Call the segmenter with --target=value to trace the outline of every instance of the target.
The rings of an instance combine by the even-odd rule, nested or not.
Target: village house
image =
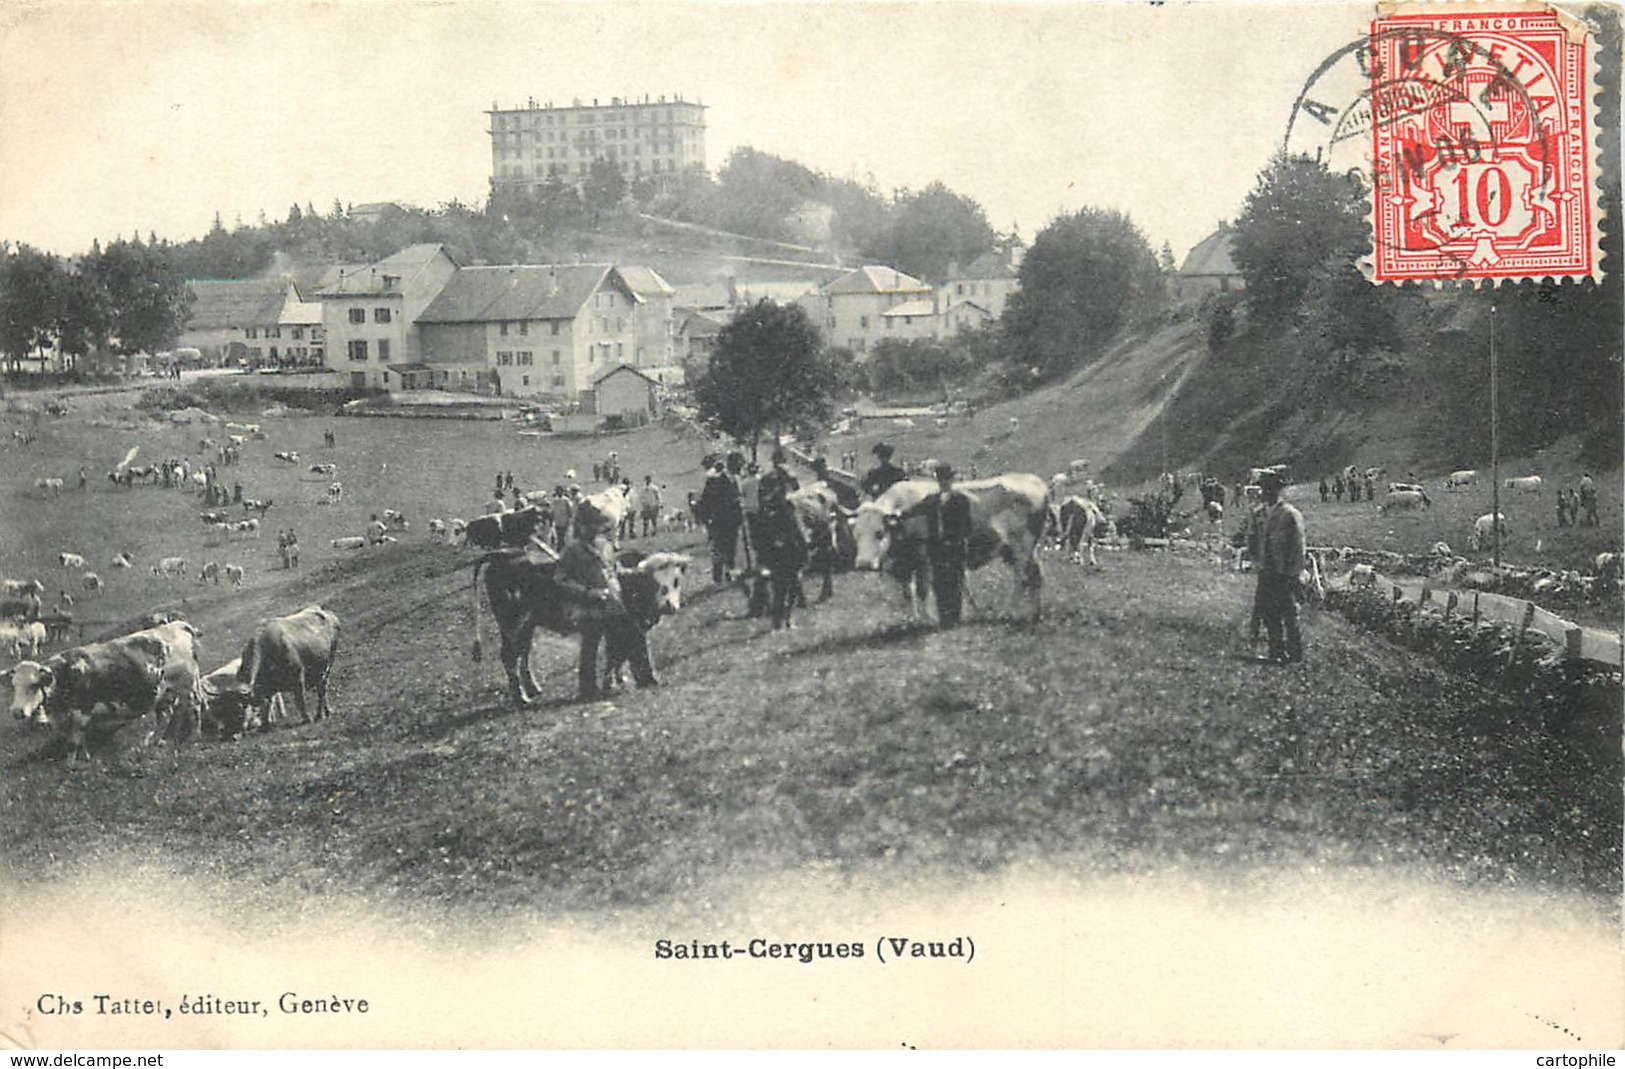
[[[341,271],[335,280],[317,293],[323,308],[322,320],[326,333],[326,359],[329,369],[348,373],[351,387],[383,389],[407,385],[393,370],[404,365],[410,369],[423,362],[418,317],[458,273],[458,266],[441,244],[412,245],[365,268]]]
[[[950,262],[946,280],[937,290],[944,311],[964,302],[975,302],[993,319],[1001,318],[1009,299],[1019,288],[1019,267],[1025,250],[1021,244],[1011,244],[1002,248],[984,253],[965,267]]]
[[[195,297],[187,323],[175,347],[198,349],[205,364],[253,367],[291,367],[320,365],[323,357],[323,327],[320,303],[304,299],[297,284],[288,277],[240,280],[187,280],[187,285]]]
[[[606,264],[581,265],[522,265],[466,267],[459,270],[417,320],[423,339],[421,368],[413,368],[416,385],[513,396],[550,397],[575,401],[607,371],[635,360],[642,302],[617,267]]]
[[[1227,223],[1221,223],[1218,229],[1191,249],[1172,281],[1171,296],[1177,301],[1195,300],[1216,293],[1240,292],[1246,285],[1233,257],[1234,229]]]
[[[933,296],[932,288],[920,280],[890,267],[869,265],[845,273],[799,299],[801,305],[820,329],[828,345],[846,347],[861,358],[870,346],[888,335],[884,312],[904,303],[924,301],[929,306]]]

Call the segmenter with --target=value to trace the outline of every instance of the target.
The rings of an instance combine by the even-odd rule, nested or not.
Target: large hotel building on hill
[[[638,100],[616,97],[601,105],[596,97],[589,105],[577,100],[567,107],[529,101],[523,108],[503,109],[493,104],[490,115],[493,191],[535,190],[553,176],[577,186],[585,179],[593,160],[602,157],[618,164],[627,181],[676,175],[692,165],[705,166],[705,106],[679,97],[644,97]]]

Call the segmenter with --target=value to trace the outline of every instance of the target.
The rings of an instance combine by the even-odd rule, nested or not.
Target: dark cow
[[[485,515],[468,522],[466,530],[466,543],[477,548],[491,550],[523,546],[540,529],[544,530],[552,524],[551,508],[544,505],[532,505],[515,511]]]
[[[842,506],[839,491],[826,482],[817,482],[792,492],[787,498],[808,540],[808,570],[821,576],[820,603],[832,597],[832,574],[839,567],[850,567],[857,551],[847,520],[850,514]]]
[[[475,641],[473,649],[474,660],[482,660],[483,648],[480,636],[480,573],[485,571],[485,589],[500,636],[500,657],[515,705],[532,705],[541,689],[530,668],[530,654],[535,631],[540,627],[565,637],[580,632],[581,601],[562,591],[553,578],[557,561],[550,550],[533,544],[524,551],[505,550],[488,553],[474,564],[473,577]],[[673,614],[681,608],[681,579],[691,559],[680,554],[660,553],[644,556],[631,550],[618,558],[623,605],[634,623],[645,633],[663,616]],[[612,638],[607,644],[608,675],[618,678],[620,668],[637,652]]]
[[[291,692],[304,724],[313,721],[307,705],[307,690],[314,689],[317,701],[316,720],[332,714],[327,698],[328,679],[337,650],[339,618],[319,605],[311,605],[293,614],[261,623],[245,646],[237,678],[238,689],[248,706],[244,716],[244,730],[255,725],[270,727],[272,702],[285,692]]]
[[[166,702],[201,702],[194,630],[182,621],[62,652],[43,664],[25,660],[0,675],[0,685],[9,689],[11,713],[18,719],[53,727],[67,748],[67,763],[70,770],[81,753],[89,760],[86,732],[93,725],[105,736],[150,713],[161,717]],[[160,734],[161,724],[156,724],[148,740]]]

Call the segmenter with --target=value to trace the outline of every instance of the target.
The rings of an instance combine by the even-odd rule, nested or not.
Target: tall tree
[[[156,352],[172,347],[185,325],[193,298],[185,283],[185,278],[166,250],[125,242],[114,242],[107,247],[98,261],[84,265],[92,281],[104,291],[111,315],[109,343],[116,353]]]
[[[971,198],[955,193],[940,182],[934,182],[918,193],[901,192],[895,200],[889,224],[864,246],[864,256],[875,262],[884,263],[928,280],[940,281],[946,278],[950,265],[956,262],[963,266],[992,247],[996,236],[981,206]]]
[[[1324,163],[1307,157],[1277,154],[1259,176],[1235,223],[1233,256],[1247,284],[1249,306],[1255,316],[1273,324],[1287,320],[1317,278],[1347,273],[1368,243],[1364,211],[1364,192],[1356,177],[1332,173]]]
[[[42,348],[52,342],[56,323],[61,313],[65,273],[56,257],[25,244],[10,253],[0,265],[0,350],[9,358],[14,368],[20,367],[22,361],[36,356]]]
[[[1162,306],[1165,296],[1163,277],[1147,240],[1128,217],[1116,211],[1086,208],[1054,220],[1036,237],[1020,268],[1020,291],[1011,297],[1002,319],[1005,360],[1017,367],[1033,368],[1041,379],[1061,375],[1098,357],[1109,341],[1135,318]]]
[[[626,194],[627,184],[618,164],[613,160],[600,156],[591,161],[582,191],[584,201],[596,220],[602,213],[612,211]]]
[[[709,419],[738,440],[751,442],[753,453],[762,434],[771,430],[775,438],[787,431],[816,430],[830,419],[841,378],[835,361],[823,349],[819,331],[800,305],[781,305],[765,298],[739,312],[719,333],[709,368],[692,387],[702,418]]]

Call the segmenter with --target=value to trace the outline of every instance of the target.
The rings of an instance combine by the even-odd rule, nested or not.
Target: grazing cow
[[[230,585],[235,588],[239,588],[243,585],[245,576],[244,568],[240,565],[227,563],[224,567],[225,578]]]
[[[1541,494],[1543,482],[1541,477],[1537,475],[1523,476],[1506,479],[1503,484],[1505,489],[1522,493]]]
[[[261,520],[257,517],[252,517],[247,519],[230,524],[229,529],[232,533],[246,537],[259,538],[261,533]]]
[[[1621,554],[1614,552],[1605,552],[1597,555],[1593,562],[1596,582],[1603,584],[1613,584],[1619,581],[1621,574]]]
[[[1064,499],[1059,507],[1059,538],[1069,551],[1068,562],[1081,565],[1083,557],[1082,547],[1087,547],[1088,562],[1092,566],[1098,566],[1095,549],[1097,534],[1106,521],[1104,514],[1097,504],[1088,498],[1072,494]]]
[[[480,620],[480,571],[485,568],[485,589],[500,636],[500,655],[514,705],[531,705],[542,689],[530,670],[530,651],[537,626],[566,637],[580,631],[575,609],[580,603],[560,592],[553,579],[556,563],[551,554],[533,548],[523,552],[510,549],[488,553],[475,563],[473,573],[475,660],[481,659]],[[645,632],[663,617],[681,609],[681,579],[692,559],[679,554],[657,553],[645,557],[632,550],[618,559],[623,604],[635,623]],[[606,670],[615,676],[633,652],[610,639],[607,645]]]
[[[59,552],[59,558],[60,566],[65,569],[83,569],[86,565],[86,559],[80,554],[65,552]]]
[[[1478,471],[1471,469],[1465,469],[1452,472],[1446,477],[1445,484],[1446,491],[1453,491],[1470,487],[1476,485]]]
[[[242,502],[245,513],[249,511],[257,511],[262,518],[274,502],[269,499],[264,500],[252,499],[244,499]]]
[[[10,687],[10,708],[15,718],[39,725],[53,725],[67,748],[67,765],[71,769],[79,755],[90,758],[84,735],[93,724],[110,733],[149,713],[159,716],[166,702],[202,700],[195,658],[195,631],[187,623],[179,622],[62,652],[43,664],[25,660],[0,676],[0,687]]]
[[[111,565],[116,568],[129,568],[133,566],[133,558],[129,552],[121,552],[112,558]]]
[[[978,568],[996,557],[1005,561],[1016,573],[1021,586],[1031,595],[1035,618],[1041,611],[1042,572],[1036,553],[1047,518],[1047,491],[1043,480],[1032,474],[1014,473],[959,484],[955,487],[970,499],[972,522],[967,567]],[[873,501],[860,504],[852,529],[856,542],[856,565],[859,569],[878,570],[890,554],[900,554],[907,560],[911,548],[917,551],[924,537],[922,517],[899,523],[904,514],[940,491],[934,481],[911,479],[896,484]],[[918,575],[896,575],[904,585],[905,598],[909,596],[908,580]]]
[[[333,549],[352,550],[364,548],[368,543],[367,538],[363,536],[344,536],[332,540],[331,545]]]
[[[292,464],[297,464],[299,461],[299,455],[297,451],[284,451],[273,453],[274,458]]]
[[[103,583],[100,577],[97,573],[86,571],[82,577],[82,586],[85,591],[93,593],[100,594],[104,591]]]
[[[59,477],[47,477],[38,479],[35,484],[36,488],[49,493],[54,496],[60,494],[64,487],[64,480]]]
[[[1374,587],[1376,582],[1376,574],[1374,568],[1369,564],[1355,564],[1349,575],[1349,585],[1355,588],[1368,589]]]
[[[238,685],[238,677],[242,661],[240,656],[202,677],[200,685],[204,700],[204,717],[214,728],[217,736],[239,738],[246,723],[247,695]],[[280,707],[282,700],[279,693],[273,700]]]
[[[381,514],[382,522],[391,528],[401,530],[409,530],[409,523],[405,518],[403,514],[393,509],[385,508]]]
[[[1392,482],[1386,485],[1388,493],[1410,491],[1423,494],[1425,497],[1425,487],[1419,483],[1402,483]]]
[[[454,518],[447,521],[447,535],[446,540],[448,545],[460,546],[466,543],[468,522],[461,518]]]
[[[1494,516],[1487,513],[1476,519],[1469,541],[1469,549],[1475,552],[1480,551],[1495,539],[1497,527],[1499,528],[1499,537],[1502,545],[1504,545],[1508,534],[1505,513],[1498,513]]]
[[[8,597],[0,597],[0,619],[14,619],[18,620],[35,618],[40,615],[42,607],[42,600],[36,596],[18,598]]]
[[[308,470],[310,474],[315,474],[331,478],[337,473],[338,465],[332,462],[324,462],[310,465]]]
[[[39,579],[17,580],[0,580],[0,597],[28,599],[38,599],[42,597],[45,589],[43,584]]]
[[[187,560],[183,557],[173,556],[163,558],[152,566],[152,572],[153,576],[176,577],[183,577],[187,569]]]
[[[243,725],[245,731],[255,722],[266,728],[271,725],[271,700],[284,692],[292,693],[303,723],[313,721],[307,703],[307,690],[314,689],[317,701],[315,720],[332,715],[327,696],[328,678],[336,654],[339,629],[339,617],[318,605],[310,605],[296,613],[261,623],[244,648],[236,686],[249,707]]]
[[[202,522],[208,525],[215,526],[230,522],[230,518],[228,514],[222,511],[215,510],[199,512],[199,517]]]
[[[431,518],[427,525],[429,533],[435,537],[444,539],[447,529],[445,521],[439,518]]]
[[[8,625],[15,627],[16,632],[14,657],[20,658],[25,655],[30,658],[36,658],[47,642],[49,635],[46,625],[41,620],[32,620],[26,622]]]
[[[220,581],[220,569],[218,563],[213,561],[208,561],[203,566],[198,577],[199,582],[212,582],[218,585]]]
[[[1391,511],[1412,511],[1428,508],[1431,504],[1430,499],[1421,490],[1408,489],[1391,491],[1379,507],[1379,513],[1385,515]]]

